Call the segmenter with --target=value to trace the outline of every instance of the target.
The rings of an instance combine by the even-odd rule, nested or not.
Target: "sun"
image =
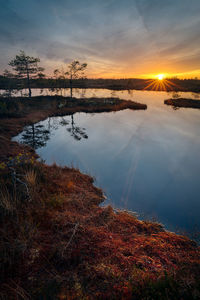
[[[176,89],[179,88],[177,84],[176,84],[172,81],[168,79],[167,80],[166,74],[157,74],[159,75],[154,75],[154,80],[153,78],[149,80],[146,81],[146,86],[144,88],[145,90],[149,89],[147,90],[164,91],[173,91],[175,87]]]
[[[156,76],[158,80],[163,80],[165,76],[164,74],[159,74]]]

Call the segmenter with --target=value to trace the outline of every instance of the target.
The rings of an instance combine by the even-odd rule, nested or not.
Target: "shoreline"
[[[173,106],[175,108],[187,108],[200,109],[200,100],[191,99],[183,98],[179,98],[177,99],[168,99],[164,101],[164,104]]]
[[[83,90],[87,90],[91,89],[100,90],[100,89],[104,90],[113,91],[113,92],[118,91],[130,91],[157,92],[165,92],[167,93],[172,92],[170,93],[177,92],[190,93],[194,93],[198,95],[200,94],[200,88],[189,89],[182,88],[178,89],[157,89],[157,90],[149,88],[141,87],[142,88],[133,87],[129,88],[125,87],[109,86],[88,86],[76,85],[78,86],[73,86],[73,90],[79,89]],[[68,85],[64,86],[58,87],[36,87],[38,86],[31,87],[31,90],[39,89],[40,90],[59,90],[66,89],[70,90],[70,86]],[[3,91],[8,90],[5,87],[0,87],[0,91]],[[22,98],[27,98],[27,96],[22,96]],[[28,88],[24,87],[23,90],[25,90]],[[2,96],[2,94],[0,94],[0,99]],[[34,97],[38,97],[36,96],[32,96],[32,98]],[[47,95],[50,97],[51,97],[51,95]],[[12,89],[15,90],[15,88]]]
[[[157,79],[139,79],[135,78],[121,79],[91,79],[77,79],[73,80],[72,88],[92,88],[97,89],[101,88],[113,90],[129,90],[133,89],[138,90],[152,90],[152,87],[148,84],[159,82]],[[200,80],[196,79],[167,79],[167,78],[162,81],[164,83],[166,80],[166,85],[159,84],[155,90],[170,91],[195,92],[200,93]],[[45,79],[32,79],[30,83],[31,88],[55,88],[53,89],[60,88],[71,88],[69,79],[59,79],[47,78]],[[16,82],[15,80],[4,78],[0,84],[0,89],[6,89],[12,88],[14,89],[19,82],[25,89],[27,82],[23,81]]]
[[[22,132],[24,126],[30,125],[46,119],[47,117],[69,115],[79,112],[92,113],[96,113],[116,111],[127,109],[136,110],[140,109],[145,110],[147,109],[147,105],[138,103],[128,100],[122,100],[118,98],[94,98],[82,99],[58,96],[36,96],[31,98],[19,97],[8,98],[0,97],[0,123],[1,127],[0,134],[0,144],[4,147],[0,151],[0,157],[7,155],[7,156],[12,155],[13,151],[15,152],[17,147],[19,151],[22,145],[21,145],[11,141],[11,137],[16,136],[21,130]],[[40,109],[38,112],[38,106]]]
[[[102,190],[94,186],[92,177],[83,174],[78,170],[66,167],[62,168],[55,165],[48,166],[35,160],[36,153],[28,147],[11,141],[12,136],[20,132],[25,125],[36,123],[55,113],[67,113],[67,107],[60,108],[55,112],[55,108],[61,98],[52,99],[51,103],[41,98],[36,101],[30,101],[23,105],[17,100],[20,110],[18,115],[16,110],[10,111],[18,116],[0,118],[0,141],[1,145],[0,156],[6,162],[0,173],[0,183],[6,186],[8,191],[12,191],[12,176],[17,179],[14,187],[23,201],[23,205],[17,202],[17,208],[11,206],[8,198],[5,208],[6,213],[2,220],[4,237],[8,239],[11,247],[17,254],[9,256],[10,247],[5,249],[10,261],[5,260],[2,269],[4,279],[0,289],[9,295],[6,299],[13,299],[13,289],[17,293],[13,286],[13,282],[20,286],[20,291],[31,295],[30,300],[38,297],[55,297],[52,299],[145,299],[142,297],[157,297],[166,293],[172,300],[175,295],[181,296],[183,292],[191,298],[200,292],[198,289],[200,269],[200,249],[196,243],[183,236],[168,232],[160,224],[147,221],[141,221],[135,216],[123,211],[116,213],[111,206],[103,207],[98,206],[104,199]],[[119,110],[133,104],[126,102],[121,106],[113,106],[108,99],[107,107],[99,107],[97,111],[114,108]],[[80,104],[78,99],[78,106],[68,107],[68,114],[77,109],[87,109]],[[22,185],[18,179],[27,184],[28,190]],[[89,110],[96,109],[96,102]],[[146,109],[140,105],[136,105],[141,109]],[[16,236],[21,248],[16,243]]]

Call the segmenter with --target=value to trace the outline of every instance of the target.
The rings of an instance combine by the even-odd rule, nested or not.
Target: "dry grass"
[[[16,173],[21,181],[14,181],[9,170],[0,170],[0,204],[0,261],[1,265],[0,280],[0,287],[2,299],[65,299],[69,300],[82,299],[138,299],[196,299],[200,298],[200,250],[194,243],[186,238],[164,231],[161,225],[148,222],[141,222],[135,217],[126,212],[116,212],[110,207],[105,208],[97,206],[104,198],[101,190],[93,186],[93,179],[89,176],[81,174],[77,169],[61,168],[55,165],[50,167],[36,162],[16,166]],[[5,130],[0,133],[8,139],[20,131],[25,123],[31,123],[34,118],[40,120],[55,112],[56,100],[51,109],[39,111],[36,103],[32,112],[20,119],[8,119],[0,120],[0,126],[3,125]],[[9,150],[4,147],[0,151],[1,157],[17,153],[26,148],[16,143],[6,143]],[[32,100],[40,102],[40,98]],[[65,113],[71,111],[67,107]],[[75,112],[77,107],[71,108]],[[81,105],[78,110],[82,111]]]
[[[3,197],[4,209],[10,208],[12,189],[20,196],[15,210],[9,215],[1,215],[1,235],[0,242],[2,265],[2,286],[3,293],[8,295],[7,299],[26,299],[30,294],[30,299],[135,299],[195,299],[194,295],[200,295],[198,279],[200,275],[200,250],[195,244],[186,238],[165,231],[160,224],[139,221],[135,216],[123,211],[114,211],[111,206],[105,207],[98,207],[103,198],[102,191],[92,185],[93,179],[86,175],[81,174],[78,170],[53,166],[49,167],[39,163],[33,165],[23,166],[18,167],[17,173],[22,174],[29,186],[37,184],[37,189],[33,190],[33,197],[39,201],[28,202],[25,186],[19,183],[15,186],[9,179],[9,174],[4,174],[7,190]],[[184,268],[185,275],[183,279],[182,274]],[[183,298],[182,294],[190,298]]]
[[[31,170],[26,171],[24,176],[25,180],[29,186],[34,187],[36,185],[37,179],[37,174],[35,170],[33,169],[29,169]]]
[[[2,186],[1,184],[0,191],[0,205],[1,209],[5,212],[3,213],[12,212],[16,209],[17,202],[17,198],[15,192],[16,191],[13,191],[13,195],[10,194],[7,187],[4,185]]]

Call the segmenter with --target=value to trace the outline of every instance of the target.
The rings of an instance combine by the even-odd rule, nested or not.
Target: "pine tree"
[[[44,68],[38,67],[38,63],[40,62],[40,59],[38,58],[27,56],[24,51],[21,50],[19,54],[15,58],[9,62],[9,64],[14,70],[17,74],[16,75],[18,79],[26,79],[27,85],[27,87],[29,91],[29,97],[31,97],[31,93],[30,80],[38,76],[38,73],[40,73],[44,71]]]

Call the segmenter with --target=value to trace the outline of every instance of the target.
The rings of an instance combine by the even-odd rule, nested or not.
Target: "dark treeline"
[[[83,78],[79,79],[73,79],[73,88],[103,88],[117,90],[123,90],[132,89],[141,90],[145,89],[148,90],[152,90],[152,88],[147,86],[150,80],[144,79],[135,79],[137,78],[129,79],[92,79]],[[200,80],[196,79],[167,79],[171,83],[170,87],[165,86],[167,91],[173,90],[174,91],[183,91],[200,92]],[[60,79],[48,78],[38,78],[36,79],[31,79],[30,84],[31,88],[70,88],[71,84],[70,79],[66,79],[58,78]],[[0,75],[0,89],[18,89],[18,87],[23,88],[27,87],[25,79],[10,78]],[[162,90],[162,88],[159,89]]]
[[[5,96],[11,96],[14,91],[21,91],[24,89],[28,89],[28,94],[31,98],[31,88],[37,88],[41,89],[46,88],[70,88],[71,92],[71,97],[73,97],[73,88],[102,88],[116,90],[129,90],[133,89],[140,90],[153,90],[176,91],[181,91],[200,92],[200,80],[196,79],[186,79],[182,80],[175,78],[167,79],[167,78],[159,82],[159,79],[139,79],[135,78],[123,79],[88,79],[85,75],[85,71],[87,67],[87,63],[80,63],[79,61],[75,60],[60,69],[55,69],[53,73],[53,77],[49,78],[43,73],[44,69],[38,65],[40,63],[40,59],[35,57],[27,56],[25,52],[21,50],[7,65],[13,69],[11,71],[6,69],[2,75],[0,75],[0,88],[5,90]]]

